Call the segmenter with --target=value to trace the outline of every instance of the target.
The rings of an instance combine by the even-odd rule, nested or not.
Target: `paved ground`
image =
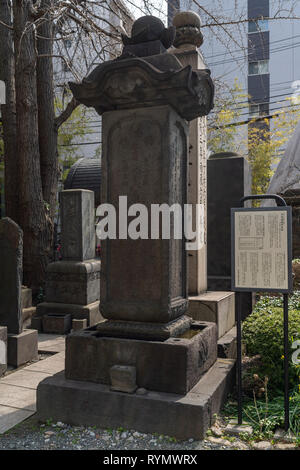
[[[64,369],[64,359],[65,339],[63,336],[39,334],[39,350],[40,360],[18,369],[17,371],[9,370],[0,380],[0,435],[34,414],[36,410],[36,389],[40,381]]]

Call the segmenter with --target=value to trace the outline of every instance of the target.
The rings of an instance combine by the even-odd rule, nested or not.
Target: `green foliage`
[[[276,297],[262,296],[256,305],[252,314],[243,322],[243,340],[246,345],[248,355],[255,355],[259,354],[261,357],[261,364],[258,373],[269,378],[269,387],[273,392],[277,389],[282,390],[284,381],[284,367],[283,320],[282,297]],[[293,351],[291,347],[293,342],[300,338],[300,293],[299,291],[290,297],[289,306],[289,337],[290,355]],[[291,386],[298,386],[300,372],[299,365],[294,364],[290,360],[290,382]]]
[[[283,428],[284,424],[284,395],[280,394],[273,398],[271,401],[267,402],[264,400],[257,400],[256,403],[252,400],[248,400],[243,403],[243,412],[245,420],[251,424],[254,432],[251,439],[271,438],[277,427]],[[300,393],[297,389],[290,395],[290,429],[293,434],[300,437]],[[233,402],[228,402],[225,406],[223,411],[227,418],[232,419],[237,419],[237,404]],[[248,436],[245,440],[249,440]]]
[[[208,148],[212,153],[227,152],[239,152],[237,137],[238,128],[233,126],[228,126],[231,122],[238,121],[242,112],[241,107],[236,104],[247,99],[247,95],[242,93],[242,89],[236,79],[233,86],[229,91],[229,95],[223,96],[222,91],[217,97],[215,101],[215,107],[216,111],[208,116]]]
[[[235,79],[234,86],[229,90],[230,94],[224,97],[221,90],[215,101],[215,112],[208,116],[208,149],[214,153],[231,151],[242,154],[247,158],[250,164],[252,172],[252,194],[262,194],[266,192],[273,174],[275,165],[279,160],[285,145],[290,138],[300,118],[300,108],[288,107],[289,101],[286,106],[273,117],[271,121],[267,118],[257,123],[254,118],[248,125],[236,126],[230,124],[245,120],[245,116],[241,117],[246,108],[237,103],[247,103],[248,95],[243,94],[240,86]]]

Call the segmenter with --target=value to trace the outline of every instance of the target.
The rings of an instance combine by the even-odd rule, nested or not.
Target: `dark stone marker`
[[[217,291],[231,291],[231,230],[230,209],[234,207],[240,207],[240,199],[247,195],[251,195],[251,172],[249,164],[246,159],[235,154],[228,156],[224,154],[216,154],[208,159],[207,164],[207,259],[208,285],[208,290]],[[243,316],[248,315],[252,310],[252,294],[242,293],[243,300],[242,311]]]
[[[23,245],[23,233],[20,227],[14,221],[9,218],[4,218],[0,220],[0,326],[7,326],[8,334],[20,334],[22,331],[22,269]]]

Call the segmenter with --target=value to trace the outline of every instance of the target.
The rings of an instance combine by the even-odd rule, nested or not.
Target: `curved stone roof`
[[[64,189],[85,189],[89,190],[94,191],[95,195],[95,206],[97,207],[100,203],[100,195],[101,173],[101,160],[97,158],[80,158],[76,163],[72,165],[64,185]]]

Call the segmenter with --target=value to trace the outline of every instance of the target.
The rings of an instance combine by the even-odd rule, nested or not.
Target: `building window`
[[[250,20],[248,23],[248,31],[249,33],[253,33],[267,31],[268,31],[269,24],[268,26],[268,20],[262,19],[260,20]]]
[[[249,63],[249,68],[248,75],[256,75],[265,74],[269,73],[269,60],[260,60],[262,61],[250,62]]]
[[[269,103],[262,103],[258,104],[249,104],[249,114],[251,118],[262,116],[265,116],[269,114]]]

